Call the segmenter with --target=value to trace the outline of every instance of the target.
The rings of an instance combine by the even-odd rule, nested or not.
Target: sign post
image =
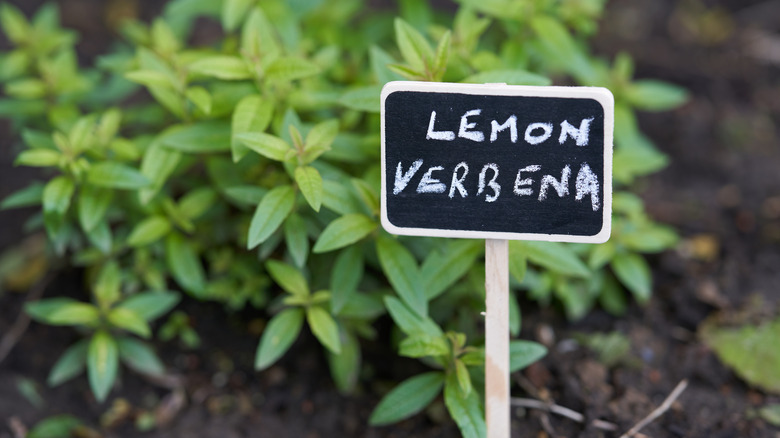
[[[381,223],[389,233],[404,235],[486,239],[486,359],[486,423],[489,438],[508,438],[510,434],[509,405],[509,307],[508,240],[531,240],[590,243],[602,243],[609,238],[611,223],[611,202],[612,140],[614,124],[614,101],[608,89],[592,87],[545,87],[408,82],[390,82],[383,88],[381,97],[382,141]]]

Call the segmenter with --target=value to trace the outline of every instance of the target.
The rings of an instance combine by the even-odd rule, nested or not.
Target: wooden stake
[[[486,273],[486,306],[485,329],[486,334],[485,349],[485,370],[486,422],[488,438],[510,438],[510,415],[509,350],[509,297],[508,240],[487,239],[485,243],[486,253],[485,259]]]

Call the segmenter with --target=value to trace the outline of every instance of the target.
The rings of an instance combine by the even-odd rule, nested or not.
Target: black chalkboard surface
[[[382,90],[382,224],[387,231],[396,234],[449,237],[560,241],[599,243],[608,240],[611,224],[611,183],[613,119],[613,97],[607,89],[592,87],[545,87],[408,82],[390,82]]]

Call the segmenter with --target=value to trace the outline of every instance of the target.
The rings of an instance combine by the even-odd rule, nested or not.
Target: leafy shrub
[[[42,323],[81,326],[89,336],[68,349],[51,370],[50,383],[59,384],[86,370],[94,395],[104,401],[114,383],[120,361],[143,373],[159,373],[164,368],[151,348],[132,336],[151,337],[149,322],[174,308],[181,291],[196,299],[218,301],[231,310],[253,305],[271,316],[259,342],[255,365],[259,371],[279,360],[306,324],[325,349],[335,384],[346,393],[356,386],[361,365],[360,338],[376,338],[373,322],[387,313],[400,334],[399,355],[419,358],[434,370],[405,380],[380,403],[370,420],[374,424],[389,424],[423,410],[443,389],[445,404],[465,436],[484,436],[481,392],[484,356],[479,312],[484,306],[483,244],[474,241],[390,236],[379,228],[379,93],[384,82],[403,79],[543,85],[554,83],[607,86],[616,97],[615,184],[620,188],[663,167],[667,160],[638,129],[633,110],[665,110],[685,101],[685,91],[661,82],[633,79],[632,59],[623,53],[611,63],[589,54],[586,43],[603,8],[603,0],[462,0],[454,19],[420,1],[400,1],[400,19],[392,13],[362,10],[362,0],[277,1],[235,0],[173,0],[153,23],[127,21],[113,50],[88,67],[78,66],[74,32],[60,28],[56,5],[43,6],[30,21],[8,3],[0,8],[3,31],[15,47],[0,58],[5,97],[0,100],[0,114],[11,119],[23,142],[15,164],[45,168],[48,178],[4,199],[2,209],[40,205],[41,213],[29,219],[28,230],[45,229],[54,255],[85,268],[92,287],[92,304],[54,297],[29,305],[27,312]],[[583,316],[597,303],[617,315],[627,307],[623,286],[641,303],[651,297],[650,269],[641,254],[657,252],[675,244],[675,232],[649,220],[638,197],[622,190],[614,194],[614,230],[611,242],[598,246],[512,241],[510,248],[513,288],[542,303],[559,302],[571,319]],[[205,47],[189,47],[189,33],[200,15],[220,21],[224,32]],[[512,370],[517,370],[544,356],[544,347],[528,341],[512,341]],[[177,311],[158,335],[198,341],[184,314]],[[519,335],[520,309],[513,294],[511,331]]]

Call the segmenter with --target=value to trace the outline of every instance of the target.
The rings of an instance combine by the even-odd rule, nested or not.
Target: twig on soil
[[[25,332],[30,322],[30,316],[22,309],[11,328],[5,334],[0,341],[0,362],[1,364]],[[25,303],[35,301],[39,299],[49,284],[53,279],[55,275],[52,273],[48,273],[36,283],[28,293]]]
[[[658,408],[651,412],[650,414],[621,436],[620,438],[629,438],[637,435],[640,430],[662,415],[671,408],[672,405],[686,389],[688,385],[688,379],[683,379],[675,388]]]
[[[565,407],[560,406],[556,404],[551,404],[532,399],[522,398],[511,398],[510,404],[514,406],[540,410],[556,414],[570,419],[581,424],[585,421],[584,415]]]
[[[12,416],[8,421],[8,426],[12,433],[14,438],[22,438],[26,437],[28,432],[26,427],[18,417]]]
[[[585,423],[586,419],[584,415],[571,409],[552,403],[548,403],[534,399],[520,398],[511,398],[510,405],[524,408],[535,409],[565,417],[578,423]],[[608,431],[613,431],[617,430],[617,425],[603,420],[596,419],[591,422],[592,426],[598,429]]]

